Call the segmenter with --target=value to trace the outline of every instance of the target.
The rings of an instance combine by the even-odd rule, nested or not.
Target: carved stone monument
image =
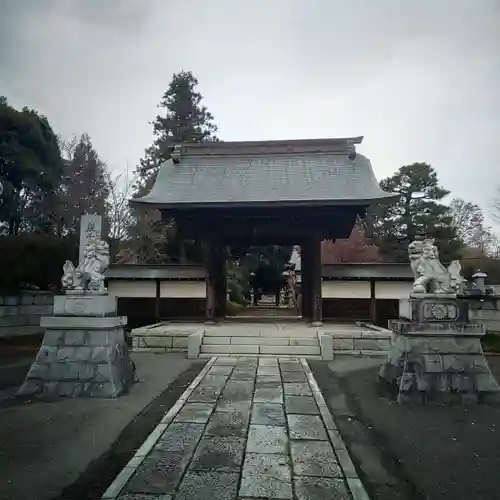
[[[45,328],[44,339],[36,359],[19,391],[19,395],[83,397],[116,397],[127,391],[135,380],[134,366],[130,359],[124,331],[127,318],[117,315],[117,297],[107,295],[104,280],[104,274],[109,264],[109,245],[100,239],[100,227],[97,239],[92,240],[81,238],[85,243],[82,259],[76,267],[68,260],[63,267],[64,274],[61,281],[65,294],[54,297],[53,316],[41,318],[41,326]],[[81,232],[86,231],[87,226],[82,223]]]
[[[81,217],[80,226],[79,257],[79,264],[84,260],[84,253],[87,246],[90,242],[97,241],[101,241],[102,225],[102,218],[100,215],[92,214],[85,214]]]
[[[481,338],[485,334],[484,326],[470,324],[468,315],[469,307],[467,299],[458,295],[465,280],[460,273],[460,264],[456,260],[447,269],[442,265],[433,237],[411,242],[408,249],[411,266],[414,274],[414,282],[410,298],[411,316],[409,320],[389,321],[389,327],[394,333],[392,348],[380,371],[379,380],[380,388],[399,403],[428,404],[500,403],[500,387],[492,375],[482,349]]]

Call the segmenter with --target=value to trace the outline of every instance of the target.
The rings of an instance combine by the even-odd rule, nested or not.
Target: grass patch
[[[489,352],[500,353],[500,332],[489,332],[483,336],[481,340],[484,352]]]
[[[0,339],[0,360],[13,360],[34,356],[37,354],[43,339],[43,334],[36,335],[24,335],[8,337]]]

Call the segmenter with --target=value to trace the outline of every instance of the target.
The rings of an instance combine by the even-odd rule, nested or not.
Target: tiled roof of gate
[[[305,204],[369,204],[385,198],[392,198],[393,194],[382,191],[374,175],[370,161],[364,155],[356,154],[353,160],[349,158],[349,153],[354,151],[354,143],[360,143],[362,138],[319,140],[247,142],[237,143],[232,142],[196,146],[184,145],[178,165],[170,159],[161,165],[155,184],[146,196],[132,201],[136,203],[168,208],[198,206],[280,204],[284,205]]]

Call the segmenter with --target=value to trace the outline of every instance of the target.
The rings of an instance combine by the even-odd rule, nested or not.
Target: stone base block
[[[411,321],[420,323],[431,322],[440,322],[444,323],[449,322],[464,323],[468,323],[468,312],[469,306],[467,300],[457,298],[456,294],[437,294],[426,293],[422,294],[412,294],[410,297]]]
[[[318,341],[320,348],[322,359],[328,361],[334,359],[333,352],[333,339],[331,335],[320,333],[318,333]]]
[[[135,380],[135,369],[130,357],[123,327],[124,319],[104,317],[100,318],[76,317],[67,317],[67,324],[58,317],[56,322],[48,320],[44,322],[55,326],[46,329],[43,341],[35,361],[31,367],[22,386],[17,395],[47,397],[96,397],[115,398],[128,391]],[[89,326],[89,319],[93,320]],[[99,329],[99,319],[101,324]]]
[[[194,359],[198,358],[200,353],[201,347],[203,340],[203,332],[201,331],[189,335],[188,340],[188,359]]]
[[[54,316],[84,316],[95,317],[112,316],[116,317],[117,313],[117,297],[106,295],[59,295],[54,297]]]
[[[442,333],[426,333],[420,330],[415,332],[407,331],[395,335],[392,348],[380,371],[379,378],[379,389],[383,394],[400,403],[423,404],[472,404],[481,403],[496,404],[500,403],[500,387],[491,373],[480,342],[481,334],[472,335],[469,331],[461,331]]]

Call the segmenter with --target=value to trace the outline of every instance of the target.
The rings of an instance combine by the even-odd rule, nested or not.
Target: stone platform
[[[389,322],[395,333],[392,349],[381,369],[379,379],[379,386],[382,392],[401,403],[426,404],[464,404],[485,403],[496,404],[500,403],[500,387],[491,373],[481,345],[481,337],[485,334],[482,326],[460,323],[436,321],[432,322],[415,322],[398,320]]]
[[[129,356],[124,330],[128,318],[116,316],[117,301],[116,297],[104,296],[68,296],[55,296],[54,307],[54,316],[42,317],[41,326],[45,331],[43,341],[35,361],[17,395],[48,397],[62,396],[69,397],[117,397],[128,390],[134,381],[134,368]]]
[[[326,323],[318,328],[298,321],[288,321],[269,322],[228,320],[212,325],[200,323],[163,322],[134,329],[131,333],[133,350],[159,352],[188,351],[188,336],[195,334],[200,337],[199,355],[208,357],[218,355],[243,356],[255,355],[264,356],[295,356],[299,355],[319,359],[330,359],[334,356],[349,355],[386,356],[391,347],[393,334],[390,330],[374,326],[351,323]]]
[[[379,377],[379,388],[390,397],[396,399],[398,403],[429,404],[453,404],[500,403],[500,387],[491,373],[481,345],[481,337],[485,334],[483,326],[469,323],[467,300],[458,297],[454,294],[436,294],[427,293],[410,295],[411,315],[410,320],[395,320],[389,322],[389,327],[395,333],[391,350],[381,369]]]
[[[142,499],[187,500],[231,500],[239,498],[318,500],[329,498],[340,500],[369,500],[334,421],[305,359],[287,358],[234,358],[222,357],[211,359],[199,375],[167,414],[104,494],[103,499],[138,500]]]

